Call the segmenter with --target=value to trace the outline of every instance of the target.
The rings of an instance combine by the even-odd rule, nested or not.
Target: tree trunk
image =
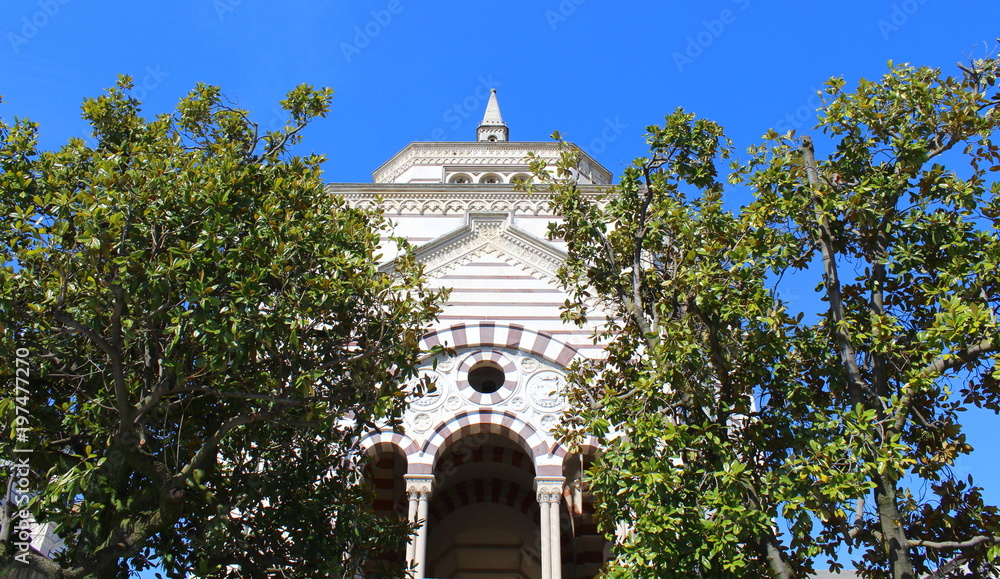
[[[898,508],[895,481],[887,475],[875,476],[876,487],[874,491],[880,526],[883,537],[882,541],[887,553],[891,567],[893,579],[916,579],[909,553],[908,541]]]
[[[761,539],[763,549],[774,577],[777,579],[794,579],[795,576],[784,556],[776,537],[771,533]]]

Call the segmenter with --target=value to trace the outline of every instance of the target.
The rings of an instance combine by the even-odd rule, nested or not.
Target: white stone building
[[[373,184],[334,184],[328,189],[358,207],[378,203],[398,225],[396,233],[414,242],[433,286],[453,288],[437,327],[422,339],[425,346],[444,344],[454,349],[455,356],[423,362],[421,373],[435,380],[436,390],[414,399],[405,417],[405,432],[374,431],[363,443],[373,458],[373,478],[378,494],[376,509],[390,516],[395,512],[424,523],[404,556],[417,564],[415,578],[570,579],[592,577],[602,565],[605,548],[589,514],[590,502],[579,479],[594,449],[572,456],[551,434],[564,404],[560,394],[567,365],[576,357],[600,355],[601,349],[590,342],[591,327],[577,328],[560,321],[560,307],[567,298],[554,277],[565,256],[562,245],[545,240],[547,227],[552,220],[545,193],[516,192],[512,181],[530,177],[526,156],[530,151],[553,164],[560,154],[556,142],[511,142],[493,90],[475,142],[412,142],[373,173]],[[582,186],[596,194],[599,187],[610,183],[611,173],[587,155],[582,153],[576,175]]]

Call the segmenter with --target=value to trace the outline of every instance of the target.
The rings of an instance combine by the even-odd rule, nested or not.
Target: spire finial
[[[504,142],[508,141],[509,132],[507,127],[502,118],[497,98],[497,91],[494,87],[491,92],[483,119],[477,130],[477,141],[500,141]]]

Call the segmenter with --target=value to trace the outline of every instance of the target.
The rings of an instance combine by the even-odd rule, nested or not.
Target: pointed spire
[[[504,142],[508,141],[509,131],[502,118],[497,98],[495,87],[491,92],[483,119],[480,125],[477,129],[477,141],[499,141]]]
[[[483,119],[481,125],[504,125],[501,114],[497,98],[497,91],[494,87],[491,92]]]

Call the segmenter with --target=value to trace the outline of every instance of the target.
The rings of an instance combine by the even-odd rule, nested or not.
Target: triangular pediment
[[[416,259],[425,265],[425,274],[431,279],[440,277],[463,265],[485,256],[493,256],[540,279],[557,285],[556,273],[567,257],[566,253],[544,240],[514,225],[508,213],[469,213],[466,224],[415,249]],[[383,269],[391,269],[392,263],[384,265]]]

